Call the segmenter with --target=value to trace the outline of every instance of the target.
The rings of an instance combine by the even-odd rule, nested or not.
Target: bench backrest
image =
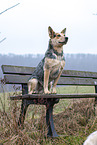
[[[82,71],[68,70],[64,70],[58,82],[58,85],[80,85],[95,86],[97,85],[97,72],[90,72]],[[6,65],[2,65],[2,70],[4,75],[5,74],[4,76],[4,80],[6,84],[27,84],[27,82],[29,78],[35,69],[35,67],[30,67],[18,66]]]

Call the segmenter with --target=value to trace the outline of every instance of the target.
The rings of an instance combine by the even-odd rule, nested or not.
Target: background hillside
[[[69,70],[73,70],[88,71],[96,71],[97,73],[97,55],[91,54],[65,54],[66,62],[65,69]],[[1,68],[1,65],[5,64],[9,65],[13,65],[28,66],[37,66],[37,65],[39,62],[44,56],[44,55],[37,54],[37,55],[30,54],[28,55],[21,55],[9,54],[7,55],[0,55],[0,77],[2,77],[3,76]]]

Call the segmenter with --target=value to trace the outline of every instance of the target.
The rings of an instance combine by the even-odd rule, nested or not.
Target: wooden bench
[[[21,109],[18,125],[22,127],[25,119],[25,115],[28,107],[30,104],[45,105],[46,107],[46,122],[48,130],[48,132],[47,136],[54,137],[58,137],[57,133],[54,126],[53,117],[53,108],[54,104],[58,103],[60,99],[64,99],[81,98],[95,98],[95,102],[97,103],[97,72],[91,72],[68,70],[64,70],[58,82],[58,85],[68,85],[93,86],[95,87],[95,93],[89,94],[34,94],[30,95],[28,94],[27,81],[28,79],[31,75],[35,68],[31,67],[18,66],[2,65],[2,69],[4,76],[4,80],[5,84],[21,84],[22,88],[22,95],[14,96],[10,96],[10,99],[13,100],[18,100],[22,99]]]

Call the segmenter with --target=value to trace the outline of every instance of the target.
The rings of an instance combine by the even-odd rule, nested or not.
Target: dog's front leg
[[[62,70],[61,70],[58,76],[54,81],[52,91],[52,93],[56,94],[56,86],[60,77],[62,73]]]
[[[46,94],[50,94],[51,93],[48,89],[49,78],[50,70],[45,68],[44,71],[44,93]]]

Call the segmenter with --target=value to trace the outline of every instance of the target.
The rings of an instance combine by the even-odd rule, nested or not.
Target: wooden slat
[[[87,78],[82,78],[68,77],[60,77],[60,78],[57,84],[60,85],[81,85],[94,86],[96,83],[97,85],[97,79]]]
[[[31,75],[5,75],[4,78],[4,82],[7,84],[27,84],[28,80],[29,79]]]
[[[62,76],[69,77],[73,77],[86,78],[97,78],[97,72],[81,71],[71,70],[63,70],[61,77]]]
[[[90,94],[35,94],[29,95],[29,94],[14,96],[10,96],[10,99],[13,100],[27,99],[31,100],[32,99],[37,99],[35,98],[39,99],[42,98],[40,99],[44,98],[49,99],[47,98],[52,99],[52,98],[63,99],[67,99],[80,98],[96,98],[97,96],[97,94],[92,94],[94,93]]]
[[[4,74],[14,74],[27,75],[31,75],[32,73],[35,69],[35,67],[30,67],[18,66],[6,65],[2,65],[2,69]],[[61,76],[69,77],[73,77],[86,78],[97,78],[97,72],[92,72],[82,71],[68,70],[63,70],[63,72]]]
[[[27,75],[31,75],[32,73],[35,69],[35,67],[31,67],[17,66],[7,65],[2,65],[1,67],[4,75],[5,74],[14,74]]]
[[[97,85],[97,79],[85,78],[75,78],[71,77],[73,78],[69,77],[60,77],[59,82],[58,80],[58,85],[81,85],[94,86],[96,83]],[[5,75],[4,78],[6,84],[27,84],[28,80],[30,76],[31,75]]]

